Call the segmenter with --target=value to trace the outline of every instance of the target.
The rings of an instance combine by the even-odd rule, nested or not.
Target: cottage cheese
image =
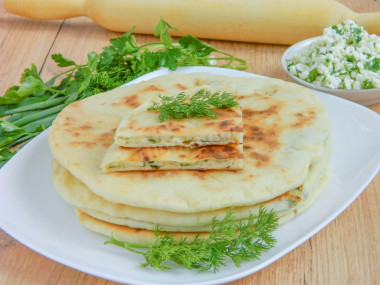
[[[321,39],[314,42],[301,52],[301,54],[287,60],[287,67],[290,73],[308,82],[329,88],[353,90],[380,88],[380,37],[375,35],[369,35],[368,32],[351,20],[347,20],[339,25],[326,28]]]

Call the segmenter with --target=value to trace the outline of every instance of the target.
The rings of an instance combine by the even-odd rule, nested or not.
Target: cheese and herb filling
[[[205,146],[197,148],[191,148],[179,146],[171,147],[139,148],[133,148],[121,147],[114,143],[107,151],[101,165],[101,169],[103,173],[121,171],[150,170],[193,170],[197,169],[201,170],[208,169],[233,170],[238,170],[243,168],[243,145],[221,145]]]
[[[212,93],[208,90],[200,89],[191,97],[181,92],[176,97],[162,96],[157,96],[161,101],[156,99],[142,104],[141,106],[133,110],[123,117],[116,131],[115,141],[119,146],[130,147],[151,147],[174,146],[196,147],[200,146],[211,145],[238,144],[243,142],[243,133],[242,110],[231,93],[223,92],[216,92]]]
[[[308,82],[321,86],[334,89],[358,90],[365,89],[380,88],[380,37],[376,35],[369,35],[367,31],[352,20],[347,20],[338,25],[329,27],[325,29],[322,37],[307,47],[298,55],[287,60],[287,69],[294,75]]]

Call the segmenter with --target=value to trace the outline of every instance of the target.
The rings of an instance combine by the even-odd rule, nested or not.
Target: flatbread
[[[279,80],[259,78],[233,78],[204,73],[193,74],[170,74],[143,82],[118,88],[107,93],[96,95],[70,105],[59,114],[51,129],[49,142],[52,153],[59,163],[93,192],[107,201],[145,209],[163,210],[178,213],[199,213],[231,207],[249,206],[265,202],[304,185],[314,165],[330,156],[326,147],[330,131],[330,123],[326,110],[312,91],[297,85]],[[244,133],[244,169],[239,171],[192,171],[145,171],[102,173],[100,165],[107,150],[111,145],[117,128],[122,118],[126,113],[160,93],[175,94],[180,90],[189,89],[199,86],[221,83],[236,86],[236,95],[243,109]]]
[[[78,209],[75,209],[76,214],[80,224],[89,230],[108,237],[113,236],[116,240],[133,243],[139,243],[152,244],[156,239],[153,231],[149,230],[139,229],[133,228],[126,226],[118,225],[106,222],[95,218],[90,216],[83,212]],[[201,238],[206,238],[209,234],[205,232],[189,233],[182,233],[172,232],[176,239],[186,238],[189,242],[190,241],[194,240],[197,236]]]
[[[164,227],[168,226],[173,227],[177,227],[175,231],[182,231],[189,227],[198,227],[209,226],[212,218],[222,219],[227,212],[228,208],[219,209],[214,211],[201,212],[197,213],[179,213],[161,210],[148,209],[130,206],[118,203],[113,203],[106,200],[92,192],[88,187],[72,175],[55,160],[53,160],[53,180],[55,187],[62,198],[67,202],[95,217],[106,217],[102,220],[111,221],[112,218],[122,219],[124,218],[130,221],[149,223],[149,227],[144,227],[147,229],[153,229],[155,224],[159,224]],[[307,191],[313,187],[306,187],[305,191],[298,188],[287,192],[271,200],[255,205],[250,206],[234,207],[235,216],[239,219],[243,219],[248,217],[249,213],[257,214],[260,206],[262,205],[277,212],[296,207],[302,201],[304,196],[308,196]],[[119,224],[132,226],[132,224],[125,221]],[[318,181],[312,183],[317,185]],[[316,174],[315,179],[319,179]]]
[[[116,224],[108,221],[107,222],[103,215],[103,220],[90,215],[75,207],[75,211],[80,224],[91,231],[108,237],[112,236],[119,241],[133,243],[144,243],[151,244],[155,242],[156,238],[153,231],[151,230],[139,228],[134,228],[126,225]],[[314,189],[314,191],[295,208],[286,210],[278,211],[277,213],[279,225],[285,224],[295,216],[301,213],[311,206],[324,190],[328,179],[328,169],[327,169],[324,177],[321,177],[318,187]],[[177,231],[167,232],[172,234],[176,240],[185,239],[190,242],[197,237],[202,238],[208,238],[209,231],[185,232]],[[159,228],[163,231],[162,227]]]
[[[96,217],[89,215],[77,208],[75,208],[78,219],[81,225],[91,231],[108,237],[112,236],[119,241],[133,243],[144,243],[151,244],[155,242],[156,238],[153,231],[151,230],[129,227],[131,226],[117,224],[98,219]],[[279,225],[285,224],[295,216],[301,213],[311,206],[324,190],[327,182],[329,173],[327,169],[324,177],[320,181],[319,186],[301,203],[294,209],[283,210],[276,213],[279,218]],[[168,232],[173,235],[176,240],[180,240],[185,238],[190,242],[198,236],[200,238],[207,238],[209,233],[204,231],[192,232],[180,232]]]
[[[181,120],[175,120],[173,119],[162,122],[158,121],[159,111],[147,111],[148,107],[151,107],[153,101],[160,101],[156,96],[154,98],[145,102],[135,109],[127,113],[122,119],[116,130],[115,139],[116,144],[127,147],[148,147],[171,146],[178,146],[195,147],[208,145],[241,144],[243,141],[243,133],[242,110],[240,106],[222,109],[212,108],[212,110],[216,115],[215,120],[208,117],[192,118],[185,118]],[[193,88],[178,92],[192,96],[201,90],[207,90],[213,93],[218,92],[220,93],[227,92],[233,95],[237,89],[230,84],[220,81],[209,85],[197,86]]]
[[[239,170],[243,168],[243,144],[233,145],[216,145],[204,146],[196,148],[192,148],[180,146],[164,147],[145,147],[137,148],[123,147],[119,146],[114,142],[107,151],[101,164],[101,169],[103,173],[119,171],[128,171],[145,170],[149,171],[156,170],[183,170],[196,169],[200,170],[209,169]]]
[[[176,146],[195,147],[208,145],[241,144],[243,141],[243,132],[242,111],[241,107],[218,109],[212,108],[217,117],[213,120],[208,117],[204,117],[179,120],[170,120],[162,122],[158,122],[158,111],[147,111],[147,103],[130,112],[123,118],[116,131],[115,138],[116,144],[127,147],[147,147]]]

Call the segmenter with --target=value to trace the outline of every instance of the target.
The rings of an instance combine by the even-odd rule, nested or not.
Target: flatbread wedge
[[[119,171],[154,170],[180,170],[199,169],[197,170],[210,169],[238,170],[243,168],[243,144],[233,145],[219,145],[205,146],[197,148],[191,148],[179,146],[165,147],[135,148],[121,147],[114,143],[107,151],[104,157],[101,165],[101,169],[103,173]]]
[[[194,147],[208,145],[217,145],[243,143],[243,137],[242,107],[238,107],[219,109],[215,108],[211,110],[216,113],[216,119],[211,119],[208,117],[195,118],[179,120],[170,120],[162,122],[158,121],[159,111],[149,111],[146,109],[150,106],[150,102],[146,102],[139,107],[127,113],[121,121],[116,131],[115,138],[116,144],[126,147],[150,147],[173,146],[179,146]]]

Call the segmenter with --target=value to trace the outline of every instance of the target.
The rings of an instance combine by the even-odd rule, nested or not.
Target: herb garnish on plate
[[[238,267],[245,261],[259,259],[262,253],[267,251],[275,245],[276,241],[272,234],[278,227],[278,216],[273,210],[267,211],[264,207],[260,207],[257,217],[251,213],[246,221],[236,220],[234,216],[233,209],[230,209],[222,220],[213,219],[211,225],[212,229],[210,235],[204,239],[197,237],[194,241],[190,242],[185,239],[176,241],[172,234],[160,232],[157,226],[154,231],[157,240],[152,244],[129,243],[119,241],[112,237],[104,244],[112,244],[123,248],[137,254],[144,256],[146,262],[141,265],[144,267],[150,266],[155,269],[169,269],[175,264],[182,266],[189,270],[194,269],[201,271],[206,271],[211,269],[215,272],[219,270],[221,266],[225,266],[228,258]]]

